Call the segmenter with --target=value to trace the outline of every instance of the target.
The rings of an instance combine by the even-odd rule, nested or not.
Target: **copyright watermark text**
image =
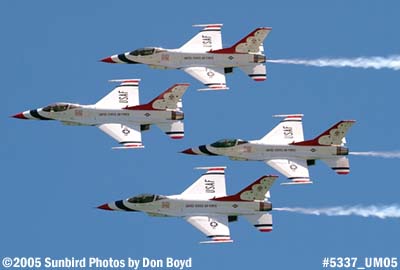
[[[109,269],[116,269],[120,268],[135,269],[156,269],[160,268],[179,269],[185,269],[192,268],[192,258],[190,257],[185,259],[168,257],[161,259],[157,259],[145,257],[139,258],[132,258],[130,257],[122,259],[91,257],[83,257],[79,258],[71,257],[59,258],[43,257],[3,257],[2,259],[1,266],[5,268],[11,268],[50,269],[57,269],[55,268],[66,269],[72,268],[79,269],[102,269],[100,268]]]

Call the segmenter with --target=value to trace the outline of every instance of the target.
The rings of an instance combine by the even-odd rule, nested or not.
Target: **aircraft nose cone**
[[[97,207],[98,209],[107,210],[114,210],[110,208],[107,203],[102,205],[101,205]]]
[[[101,62],[110,63],[115,63],[112,58],[113,57],[108,57],[104,58],[100,60]]]
[[[23,113],[19,113],[12,116],[12,117],[20,119],[27,119],[29,118],[25,117]]]
[[[181,151],[181,153],[193,155],[199,155],[193,151],[192,148],[188,148],[188,149]]]

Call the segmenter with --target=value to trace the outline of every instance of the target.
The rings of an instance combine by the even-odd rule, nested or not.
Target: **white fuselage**
[[[149,65],[154,68],[169,68],[173,69],[177,68],[196,67],[232,67],[247,66],[256,63],[265,63],[265,56],[260,54],[228,53],[211,53],[213,52],[198,53],[182,52],[176,49],[157,49],[153,54],[141,56],[142,55],[135,56],[128,53],[124,54],[126,58],[132,61]]]
[[[181,195],[174,195],[170,196],[167,196],[163,199],[145,203],[131,203],[127,200],[123,201],[124,206],[132,210],[145,212],[151,215],[162,216],[170,216],[181,217],[195,215],[226,215],[230,216],[245,215],[250,215],[271,210],[272,206],[269,202],[247,201],[219,201],[199,199],[197,200],[181,198]],[[125,210],[117,207],[113,207],[112,210]]]
[[[260,161],[272,159],[287,159],[294,158],[310,160],[323,159],[328,159],[340,155],[345,155],[337,149],[344,147],[332,146],[311,146],[289,145],[271,145],[258,143],[258,141],[250,141],[250,142],[230,147],[214,147],[210,145],[205,146],[208,151],[216,155],[228,156],[232,159],[243,160],[251,160]],[[198,149],[195,153],[207,154]]]
[[[62,111],[54,112],[56,111],[45,111],[41,108],[36,110],[39,115],[46,118],[54,120],[59,120],[65,124],[76,125],[98,125],[108,123],[135,124],[167,123],[176,120],[183,119],[183,114],[175,111],[161,110],[141,110],[119,109],[115,109],[99,108],[94,105],[76,105],[76,108],[73,108]],[[27,118],[36,119],[29,111],[23,113]]]

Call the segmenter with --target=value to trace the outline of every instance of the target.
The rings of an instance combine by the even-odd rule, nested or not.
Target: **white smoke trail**
[[[400,218],[400,206],[396,205],[380,206],[371,205],[373,206],[361,206],[357,205],[359,206],[343,207],[344,206],[321,208],[307,208],[293,207],[273,208],[273,210],[299,213],[313,215],[341,216],[352,216],[350,215],[365,217],[376,217],[381,219],[390,218]]]
[[[386,57],[369,57],[347,58],[330,58],[308,59],[285,59],[267,60],[267,62],[285,64],[290,64],[311,66],[324,67],[344,67],[363,68],[365,69],[370,68],[379,69],[386,68],[396,70],[400,70],[400,55],[393,55]]]
[[[400,158],[400,151],[379,152],[373,151],[369,151],[367,152],[350,152],[349,154],[353,155],[364,156],[380,157],[385,158]]]

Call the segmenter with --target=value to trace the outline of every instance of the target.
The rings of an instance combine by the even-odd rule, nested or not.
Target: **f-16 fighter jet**
[[[278,125],[262,138],[258,140],[247,141],[239,139],[226,139],[220,140],[209,145],[202,145],[198,147],[186,149],[181,153],[196,155],[227,156],[233,160],[256,161],[263,161],[287,177],[291,181],[283,184],[311,184],[308,168],[309,165],[314,165],[316,160],[322,160],[338,174],[347,174],[350,172],[349,165],[349,161],[347,157],[349,150],[345,146],[345,135],[349,128],[354,124],[355,120],[344,120],[337,123],[327,130],[313,139],[304,141],[302,121],[302,114],[295,114],[291,115],[275,115],[284,119]]]
[[[228,48],[222,48],[221,30],[222,24],[207,24],[203,25],[194,25],[194,27],[203,27],[201,31],[181,47],[176,49],[167,49],[156,47],[147,47],[105,58],[100,61],[111,63],[138,64],[148,64],[151,68],[162,69],[180,69],[186,72],[204,84],[207,87],[199,90],[219,90],[228,89],[226,83],[225,74],[233,72],[233,68],[238,67],[242,69],[246,74],[256,81],[264,81],[266,78],[266,57],[264,54],[263,42],[271,30],[271,28],[265,27],[261,27],[254,30],[242,39],[232,46]]]
[[[126,199],[104,204],[98,207],[98,209],[120,211],[139,211],[144,212],[151,216],[168,217],[182,217],[207,236],[211,240],[200,243],[221,243],[232,242],[230,237],[229,222],[236,221],[239,216],[243,216],[261,232],[268,232],[272,231],[272,215],[266,212],[272,210],[272,204],[268,201],[269,195],[269,190],[277,176],[264,176],[258,179],[253,183],[234,195],[228,196],[226,194],[224,167],[201,167],[208,170],[200,178],[180,194],[167,196],[151,194],[143,194]]]
[[[69,103],[56,103],[45,107],[27,111],[12,116],[21,119],[50,120],[57,120],[66,125],[81,125],[96,126],[119,142],[120,146],[112,149],[143,148],[141,136],[141,132],[149,129],[152,124],[156,125],[169,136],[173,139],[180,139],[184,137],[184,125],[183,123],[184,115],[182,111],[182,103],[181,99],[189,84],[175,84],[147,104],[139,105],[139,92],[138,94],[139,79],[130,79],[126,80],[113,80],[121,84],[114,88],[111,92],[96,103],[92,105],[84,105]]]

